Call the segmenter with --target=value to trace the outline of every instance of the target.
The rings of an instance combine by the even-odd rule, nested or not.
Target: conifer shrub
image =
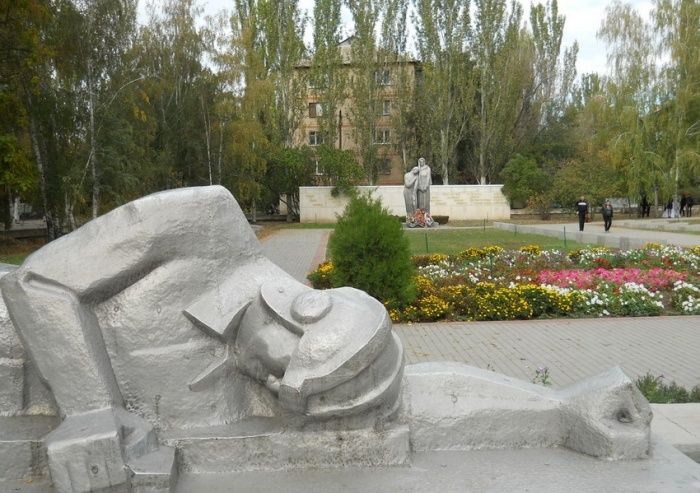
[[[333,286],[351,286],[362,290],[391,307],[401,307],[413,301],[416,295],[414,280],[415,269],[411,260],[409,244],[402,231],[402,225],[390,216],[379,200],[367,195],[355,195],[351,199],[343,214],[339,219],[334,232],[329,242],[329,250],[333,267]]]

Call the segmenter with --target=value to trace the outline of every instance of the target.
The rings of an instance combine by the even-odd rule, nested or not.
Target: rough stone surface
[[[649,457],[651,410],[649,405],[631,380],[620,369],[613,369],[603,374],[558,391],[483,370],[456,363],[425,363],[407,366],[406,370],[407,388],[405,405],[409,410],[412,447],[416,450],[458,450],[564,446],[589,455],[614,459],[636,459]]]
[[[557,493],[700,493],[700,466],[667,444],[660,442],[653,442],[654,453],[650,459],[634,461],[610,461],[598,459],[561,448],[504,450],[423,452],[415,454],[409,467],[395,467],[324,469],[297,471],[273,471],[230,474],[183,474],[175,493],[229,493],[235,487],[235,491],[242,493],[283,491],[287,493],[326,493],[330,491],[353,493],[377,492],[398,493],[491,493],[518,492]]]
[[[174,448],[161,446],[156,450],[128,463],[129,485],[133,493],[168,493],[173,489],[177,482],[178,474]]]
[[[24,406],[24,359],[18,359],[0,358],[0,388],[0,415],[10,416],[19,414],[22,410]]]
[[[52,482],[57,491],[80,493],[109,488],[116,489],[125,489],[127,484],[127,475],[121,449],[119,428],[111,408],[83,415],[74,415],[67,418],[58,428],[47,435],[46,440]]]
[[[178,448],[181,471],[215,473],[237,471],[305,469],[327,467],[366,466],[366,467],[404,465],[410,461],[409,436],[407,425],[392,424],[380,429],[369,428],[354,430],[316,430],[288,429],[277,421],[252,420],[241,422],[234,426],[197,430],[197,435],[191,433],[184,437],[164,436],[164,442]]]
[[[57,426],[59,420],[55,417],[23,416],[16,416],[12,417],[0,417],[0,482],[15,480],[25,480],[32,481],[45,477],[48,473],[48,464],[45,447],[43,443],[43,437]]]

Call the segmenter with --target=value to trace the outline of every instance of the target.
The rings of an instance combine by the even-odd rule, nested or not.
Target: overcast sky
[[[605,46],[596,40],[596,32],[599,28],[610,0],[559,0],[558,4],[560,13],[566,17],[563,46],[569,46],[576,40],[579,44],[579,51],[577,65],[578,74],[592,72],[607,73]],[[203,6],[206,15],[213,15],[223,9],[231,9],[233,2],[229,0],[199,0],[199,4]],[[646,20],[651,9],[651,0],[628,0]],[[352,24],[349,12],[344,8],[343,20],[346,33],[352,33]],[[314,0],[298,0],[301,8],[307,9],[310,16],[312,13]],[[145,19],[146,0],[139,0],[140,19]],[[528,17],[530,1],[519,0],[525,7],[525,16]],[[307,32],[307,42],[310,42],[310,32]]]

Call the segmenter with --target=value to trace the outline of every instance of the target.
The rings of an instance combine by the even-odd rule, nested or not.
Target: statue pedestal
[[[637,493],[698,491],[700,487],[700,464],[696,463],[664,442],[655,439],[652,443],[654,453],[650,459],[630,461],[611,461],[594,458],[562,448],[476,451],[439,451],[415,453],[412,457],[411,465],[406,467],[355,467],[298,471],[275,471],[228,474],[185,474],[178,485],[177,493],[225,493],[231,491],[234,484],[236,492],[279,491],[294,493],[325,493],[331,491],[340,491],[348,493],[382,492],[461,493],[469,492],[494,493],[535,491],[539,493],[592,493],[628,491]]]
[[[410,462],[409,430],[407,425],[392,423],[380,430],[369,429],[347,430],[299,430],[286,428],[274,420],[254,419],[239,422],[231,425],[180,431],[162,436],[162,442],[177,449],[181,472],[213,473],[347,467],[369,467],[406,465]]]

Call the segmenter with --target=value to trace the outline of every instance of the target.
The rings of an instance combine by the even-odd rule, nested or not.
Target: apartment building
[[[380,95],[373,136],[373,145],[377,146],[378,185],[397,185],[403,183],[404,167],[397,144],[396,131],[393,127],[392,115],[397,111],[398,81],[400,74],[402,80],[407,80],[410,87],[414,86],[419,68],[418,62],[414,60],[390,63],[375,71],[375,82],[378,87]],[[296,146],[308,145],[312,147],[327,143],[321,129],[320,118],[328,108],[324,103],[322,92],[311,83],[307,90],[307,104],[303,118],[295,134],[294,141]],[[361,162],[356,136],[357,129],[354,124],[354,102],[349,89],[338,107],[332,120],[337,126],[335,141],[331,144],[337,149],[354,151]],[[352,48],[353,36],[339,43],[343,70],[347,70],[346,77],[351,82],[355,68],[352,59]],[[300,74],[311,70],[311,64],[307,62],[299,65],[296,69]]]

